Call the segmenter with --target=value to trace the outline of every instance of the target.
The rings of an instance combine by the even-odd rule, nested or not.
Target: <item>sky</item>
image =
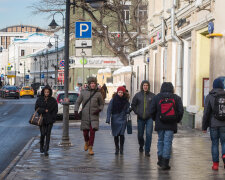
[[[48,28],[48,24],[51,22],[52,18],[50,14],[46,14],[36,15],[32,14],[32,8],[28,8],[35,2],[38,2],[38,0],[0,0],[0,29],[4,28],[8,26],[16,25],[20,24],[37,26],[43,28]],[[59,17],[61,20],[62,21],[62,17]],[[56,22],[58,17],[57,16],[56,18]],[[57,23],[60,24],[60,23],[61,22]]]

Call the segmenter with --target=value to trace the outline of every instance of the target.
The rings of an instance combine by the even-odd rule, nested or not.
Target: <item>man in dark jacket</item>
[[[152,138],[153,125],[153,121],[149,112],[150,106],[151,101],[154,95],[154,94],[150,92],[150,84],[148,81],[144,80],[141,84],[141,91],[135,94],[134,99],[133,97],[132,103],[131,105],[132,109],[137,116],[138,126],[138,139],[140,147],[139,146],[139,151],[142,152],[143,152],[143,148],[145,144],[145,154],[145,155],[149,157],[150,155],[150,150]],[[146,126],[146,143],[145,143],[144,138],[144,134],[145,128]]]
[[[160,93],[155,96],[152,100],[150,108],[150,113],[152,117],[155,122],[155,131],[157,131],[158,135],[158,163],[157,163],[163,170],[167,170],[170,169],[169,163],[173,138],[174,133],[177,133],[177,123],[179,123],[182,119],[184,110],[181,98],[175,94],[174,93],[174,88],[171,82],[164,82],[161,87],[161,89]],[[172,105],[168,107],[168,110],[165,110],[167,105],[171,105],[170,104]],[[167,100],[168,104],[166,102]]]
[[[204,108],[204,113],[203,117],[202,128],[203,132],[206,132],[208,127],[210,127],[210,134],[212,143],[212,147],[211,149],[213,164],[212,169],[214,170],[218,170],[219,164],[219,139],[221,142],[222,152],[222,156],[224,163],[224,169],[225,167],[225,105],[224,107],[225,102],[225,98],[224,85],[221,79],[219,78],[218,78],[214,80],[213,84],[213,88],[207,96],[206,96]],[[220,107],[222,107],[221,112],[223,115],[221,120],[219,120],[215,117],[215,113],[217,108],[219,109],[219,105],[218,108],[216,104],[217,95],[222,95],[221,99],[219,99],[223,105]]]

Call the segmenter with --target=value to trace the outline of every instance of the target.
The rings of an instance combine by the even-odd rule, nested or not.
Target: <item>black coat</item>
[[[169,84],[164,84],[161,89],[161,92],[155,96],[153,98],[150,107],[150,114],[151,114],[153,119],[155,122],[155,131],[164,130],[171,130],[175,132],[173,133],[177,133],[177,123],[179,123],[182,119],[184,111],[183,106],[183,104],[181,98],[175,94],[173,94],[173,87],[171,83],[170,84],[168,83]],[[174,98],[177,117],[176,122],[169,123],[165,123],[160,120],[160,103],[159,105],[160,100],[164,97],[169,97]]]
[[[51,97],[52,93],[51,89],[50,92],[51,92],[50,94],[50,98],[49,96],[46,103],[44,96],[44,92],[43,94],[45,87],[42,91],[42,95],[37,99],[35,106],[35,110],[39,109],[38,110],[38,113],[43,115],[43,124],[53,124],[56,120],[56,118],[58,110],[58,106],[57,102],[55,98]],[[46,114],[46,110],[47,108],[48,112]]]

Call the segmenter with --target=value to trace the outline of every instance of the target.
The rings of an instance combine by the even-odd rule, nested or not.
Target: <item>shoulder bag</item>
[[[42,113],[40,116],[37,111],[39,110],[37,109],[31,117],[29,121],[30,124],[38,126],[41,126],[43,122],[43,118]]]

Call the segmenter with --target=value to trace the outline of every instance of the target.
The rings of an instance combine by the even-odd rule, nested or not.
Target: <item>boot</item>
[[[123,155],[123,150],[125,138],[124,135],[121,135],[120,138],[120,154]]]
[[[89,149],[89,155],[94,155],[93,148],[92,146],[89,146],[88,151]]]
[[[118,155],[119,153],[119,138],[120,137],[116,136],[114,138],[115,146],[116,151],[115,149],[115,155]]]
[[[225,168],[225,153],[222,157],[223,158],[224,166],[224,170]]]
[[[212,170],[218,171],[219,163],[220,162],[213,162]]]
[[[48,150],[47,146],[45,146],[44,151],[44,155],[46,156],[50,155],[48,154]]]
[[[161,167],[162,167],[162,156],[158,156],[158,160],[157,165]]]
[[[88,150],[89,142],[85,142],[84,149],[86,152]]]
[[[162,167],[161,165],[162,169],[163,170],[170,170],[169,161],[169,159],[162,158]]]
[[[44,143],[40,141],[40,153],[44,153]]]

